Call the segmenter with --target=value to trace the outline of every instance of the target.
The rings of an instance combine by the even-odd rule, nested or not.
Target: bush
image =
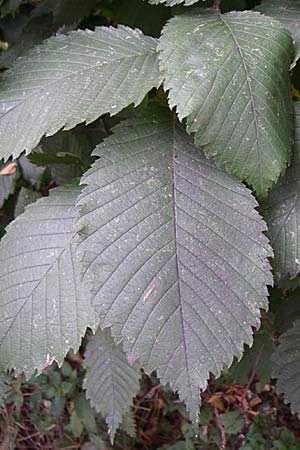
[[[185,403],[194,429],[198,430],[200,395],[206,388],[211,373],[216,377],[244,353],[244,345],[253,345],[253,328],[260,329],[262,311],[273,305],[284,310],[284,325],[258,334],[269,338],[269,354],[273,351],[274,332],[283,333],[269,368],[277,381],[277,387],[295,412],[300,413],[299,359],[300,325],[296,300],[300,266],[299,187],[299,102],[292,102],[291,76],[296,87],[298,75],[300,6],[291,0],[265,0],[261,4],[233,2],[199,4],[196,0],[151,0],[152,7],[141,1],[76,2],[71,6],[67,0],[43,1],[36,4],[16,2],[24,15],[15,43],[7,49],[6,37],[19,16],[11,14],[9,1],[3,3],[3,64],[10,65],[1,82],[0,115],[1,159],[15,158],[3,168],[2,202],[17,188],[19,195],[13,214],[21,213],[10,223],[0,245],[0,314],[0,369],[29,377],[56,361],[60,366],[70,349],[77,351],[88,327],[92,332],[86,347],[84,388],[92,406],[105,416],[111,440],[127,414],[139,386],[140,368],[149,374],[155,370],[162,384],[168,384]],[[246,361],[256,360],[257,371],[265,344],[256,352],[247,351]],[[15,56],[45,37],[50,37],[14,61]],[[277,288],[269,302],[268,289],[274,282]],[[50,27],[38,32],[42,20],[50,21]],[[75,23],[80,29],[69,31]],[[22,43],[20,36],[31,37]]]

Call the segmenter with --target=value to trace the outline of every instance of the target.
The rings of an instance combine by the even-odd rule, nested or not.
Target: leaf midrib
[[[248,73],[247,66],[245,62],[242,50],[237,40],[231,27],[227,21],[223,19],[222,15],[220,13],[219,17],[221,21],[228,30],[236,47],[239,53],[242,63],[243,68],[246,76],[246,82],[250,96],[251,107],[253,114],[253,118],[255,126],[256,140],[256,145],[259,155],[259,160],[262,160],[261,152],[259,143],[258,122],[255,105],[254,99],[249,79],[248,78]],[[264,184],[262,179],[262,175],[261,170],[259,170],[260,186],[260,190]],[[249,152],[244,164],[247,162],[250,152]]]
[[[193,393],[191,389],[192,384],[190,377],[190,365],[188,359],[188,349],[185,336],[185,323],[183,317],[183,305],[181,293],[181,279],[179,269],[178,251],[179,251],[178,245],[177,234],[177,226],[176,189],[175,185],[176,155],[175,135],[176,119],[173,115],[172,134],[172,150],[171,154],[172,174],[172,184],[173,202],[172,206],[173,208],[174,222],[173,220],[174,228],[174,235],[175,255],[176,267],[178,282],[178,290],[180,313],[180,319],[183,337],[184,353],[185,358],[187,375],[188,379],[188,386],[190,395],[193,396]],[[179,389],[179,386],[176,387]]]

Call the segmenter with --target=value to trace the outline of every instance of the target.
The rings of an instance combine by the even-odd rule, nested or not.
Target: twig
[[[33,437],[42,436],[43,434],[39,431],[36,432],[30,435],[29,434],[26,436],[18,439],[18,442],[20,442],[32,439]]]
[[[245,409],[245,401],[247,393],[254,379],[256,373],[257,367],[261,358],[264,347],[264,343],[260,349],[256,357],[253,368],[246,387],[243,393],[243,396],[241,404],[242,408],[242,413],[244,417],[244,425],[239,436],[235,445],[234,449],[237,450],[242,446],[246,435],[248,432],[251,422]]]
[[[262,354],[265,345],[263,344],[260,349],[257,355],[255,360],[253,369],[247,384],[245,392],[249,389],[253,381],[255,376],[256,370],[260,361]]]
[[[220,450],[226,450],[226,434],[224,426],[221,421],[219,413],[216,405],[214,405],[214,412],[217,424],[221,434],[221,438],[222,442],[220,448]]]
[[[68,449],[72,450],[75,450],[80,448],[81,444],[75,444],[73,445],[61,448],[60,450],[70,450]]]

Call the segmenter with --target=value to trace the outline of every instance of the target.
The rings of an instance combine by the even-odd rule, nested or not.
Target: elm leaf
[[[83,278],[91,290],[93,305],[99,315],[101,328],[111,327],[112,335],[117,342],[122,341],[128,358],[139,363],[149,373],[155,369],[163,383],[169,383],[186,403],[192,419],[196,423],[200,399],[200,391],[206,387],[210,371],[219,376],[224,365],[231,365],[234,356],[241,357],[245,343],[252,343],[252,327],[260,327],[260,309],[268,306],[266,285],[273,283],[268,258],[273,254],[265,234],[266,226],[256,210],[257,203],[249,190],[237,179],[218,168],[204,156],[182,129],[178,128],[169,112],[162,112],[144,113],[115,127],[114,134],[97,146],[94,155],[100,158],[83,177],[82,183],[86,185],[78,201],[79,212],[78,227],[82,241],[79,246],[83,269]]]
[[[263,196],[272,185],[285,170],[290,160],[292,140],[292,107],[289,69],[293,51],[292,40],[287,30],[277,21],[253,11],[233,12],[222,14],[216,11],[204,10],[204,12],[180,15],[170,20],[163,30],[158,46],[160,53],[160,66],[165,78],[165,89],[169,91],[169,104],[171,108],[176,106],[179,119],[187,118],[187,131],[195,134],[195,142],[197,146],[204,146],[205,154],[229,172],[236,175],[254,188],[258,195]]]
[[[138,105],[149,91],[160,84],[161,80],[158,69],[156,50],[156,40],[145,35],[141,32],[124,26],[116,27],[97,27],[95,31],[87,30],[72,31],[67,35],[56,35],[33,49],[27,56],[19,58],[9,71],[5,73],[0,88],[0,157],[6,159],[13,154],[16,158],[24,149],[28,153],[36,146],[43,135],[52,135],[62,128],[69,129],[82,122],[91,123],[104,113],[116,114],[131,103]]]
[[[274,251],[273,267],[276,281],[279,282],[286,278],[294,278],[299,274],[300,268],[300,164],[300,102],[295,104],[295,132],[294,149],[291,166],[287,170],[285,174],[271,191],[267,199],[261,203],[262,213],[268,225],[268,235]]]
[[[77,239],[74,225],[75,211],[74,204],[79,191],[78,187],[69,186],[52,190],[49,197],[40,199],[31,205],[8,226],[7,233],[1,241],[0,246],[0,366],[1,370],[15,369],[18,374],[23,371],[29,376],[36,371],[40,372],[55,359],[60,365],[70,348],[77,350],[87,327],[95,325],[95,315],[90,303],[90,297],[81,280],[77,254]]]
[[[102,332],[99,328],[97,333],[89,338],[85,355],[85,365],[87,368],[87,374],[84,383],[87,397],[98,413],[102,413],[105,418],[109,429],[109,434],[112,442],[119,426],[124,420],[124,415],[129,412],[131,407],[133,398],[139,389],[139,380],[140,374],[137,368],[129,364],[121,346],[117,346],[111,336],[110,330],[106,329]]]
[[[288,29],[292,36],[294,43],[295,50],[294,53],[294,59],[292,63],[292,69],[295,65],[300,56],[300,3],[292,0],[263,0],[261,4],[254,9],[278,20]]]
[[[300,414],[300,319],[294,322],[293,327],[280,336],[280,343],[275,352],[272,358],[273,368],[273,377],[277,379],[276,388],[279,393],[283,393],[286,403],[290,403],[292,412]]]

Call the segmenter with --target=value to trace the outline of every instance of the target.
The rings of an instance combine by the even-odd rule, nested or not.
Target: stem
[[[222,443],[221,442],[220,450],[226,450],[226,434],[224,426],[221,421],[220,416],[218,410],[216,406],[214,406],[214,410],[215,418],[217,425],[220,431]]]

